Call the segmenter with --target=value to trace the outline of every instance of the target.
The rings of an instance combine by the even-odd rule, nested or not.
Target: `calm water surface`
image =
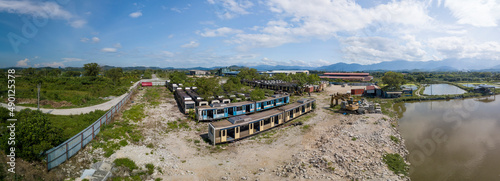
[[[465,93],[467,92],[455,86],[447,84],[431,84],[430,86],[426,87],[425,86],[424,94],[431,95],[444,95],[461,94]]]
[[[415,181],[434,180],[500,180],[500,96],[495,97],[469,99],[461,100],[438,101],[407,103],[396,104],[395,107],[403,117],[399,121],[399,128],[402,135],[406,142],[405,143],[410,153],[408,158],[411,164],[410,178]]]

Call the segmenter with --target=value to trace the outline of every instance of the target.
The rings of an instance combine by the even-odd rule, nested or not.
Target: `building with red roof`
[[[323,78],[325,78],[335,80],[335,79],[339,79],[351,81],[369,81],[373,79],[373,76],[370,76],[369,73],[325,73],[321,76],[318,77]]]

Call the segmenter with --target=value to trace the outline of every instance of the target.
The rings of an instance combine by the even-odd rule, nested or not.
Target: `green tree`
[[[419,75],[418,75],[416,80],[419,82],[422,82],[426,80],[425,76],[421,74]]]
[[[170,72],[169,76],[168,76],[171,81],[172,82],[177,84],[181,83],[185,83],[184,82],[187,78],[186,74],[184,72],[176,71],[171,73]]]
[[[297,74],[292,74],[291,76],[294,82],[298,84],[296,85],[300,88],[300,92],[303,92],[304,88],[304,86],[307,82],[307,74],[303,73],[295,73]]]
[[[8,145],[9,138],[9,134],[4,134],[2,138],[2,147],[5,153],[10,153],[10,146],[14,147],[16,152],[16,156],[24,159],[27,161],[39,161],[43,159],[43,155],[41,153],[53,147],[62,142],[62,134],[63,130],[55,127],[51,125],[51,123],[46,115],[39,111],[35,111],[28,109],[24,109],[17,114],[17,122],[15,122],[15,129],[16,135],[15,144],[11,145]]]
[[[229,78],[225,84],[223,86],[224,91],[228,92],[232,92],[239,91],[241,88],[241,82],[239,78],[235,77],[229,77]]]
[[[22,70],[23,75],[27,77],[30,77],[36,74],[34,73],[36,72],[34,68],[30,67]]]
[[[208,101],[210,101],[209,97],[211,96],[220,95],[222,94],[223,90],[219,83],[219,80],[216,78],[212,77],[208,78],[207,78],[204,77],[196,79],[196,80],[195,84],[198,90],[197,91],[202,98]]]
[[[251,100],[256,101],[257,101],[267,98],[265,97],[265,93],[262,89],[256,88],[256,89],[250,92],[250,96]]]
[[[405,81],[404,76],[400,73],[398,73],[390,71],[388,72],[386,72],[382,78],[382,80],[387,86],[386,88],[390,90],[394,90],[399,89],[401,85],[405,83]]]
[[[320,81],[320,79],[318,75],[316,74],[311,74],[307,76],[307,83],[310,84],[315,84]]]
[[[89,64],[84,64],[84,70],[85,68],[84,75],[87,76],[92,76],[94,77],[98,75],[100,70],[100,68],[98,64],[96,63],[87,63]]]
[[[415,80],[415,78],[411,75],[408,74],[404,76],[406,80],[408,80],[410,82],[414,82]]]
[[[106,76],[112,79],[114,83],[115,86],[118,81],[118,83],[120,82],[120,78],[123,77],[123,72],[122,68],[111,68],[113,69],[109,69],[106,73]]]
[[[238,78],[248,80],[253,80],[260,79],[260,75],[258,73],[256,69],[252,68],[251,69],[244,67],[246,68],[241,69],[237,76]]]
[[[48,72],[48,76],[59,77],[57,76],[61,75],[62,71],[59,69],[53,69]]]
[[[288,82],[291,82],[292,80],[291,76],[286,75],[288,74],[283,73],[280,73],[273,75],[273,78],[276,80],[280,80]]]
[[[63,76],[66,77],[77,77],[81,75],[81,72],[77,71],[67,71],[63,73]]]

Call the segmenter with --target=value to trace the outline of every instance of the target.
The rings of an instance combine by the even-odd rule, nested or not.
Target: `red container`
[[[364,93],[364,89],[351,89],[351,95],[362,95]]]
[[[141,82],[142,87],[151,86],[153,85],[152,82]]]

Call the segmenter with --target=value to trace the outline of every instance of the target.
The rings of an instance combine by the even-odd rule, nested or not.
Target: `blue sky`
[[[449,59],[490,59],[493,65],[500,64],[500,1],[496,0],[430,0],[426,1],[404,0],[396,1],[306,0],[268,0],[264,1],[234,0],[125,1],[93,0],[80,1],[70,0],[37,1],[31,0],[0,0],[0,67],[16,66],[21,67],[58,67],[81,66],[86,63],[96,62],[102,65],[121,66],[193,67],[198,66],[206,67],[236,65],[284,65],[321,66],[340,62],[366,64],[397,60],[423,61]]]

